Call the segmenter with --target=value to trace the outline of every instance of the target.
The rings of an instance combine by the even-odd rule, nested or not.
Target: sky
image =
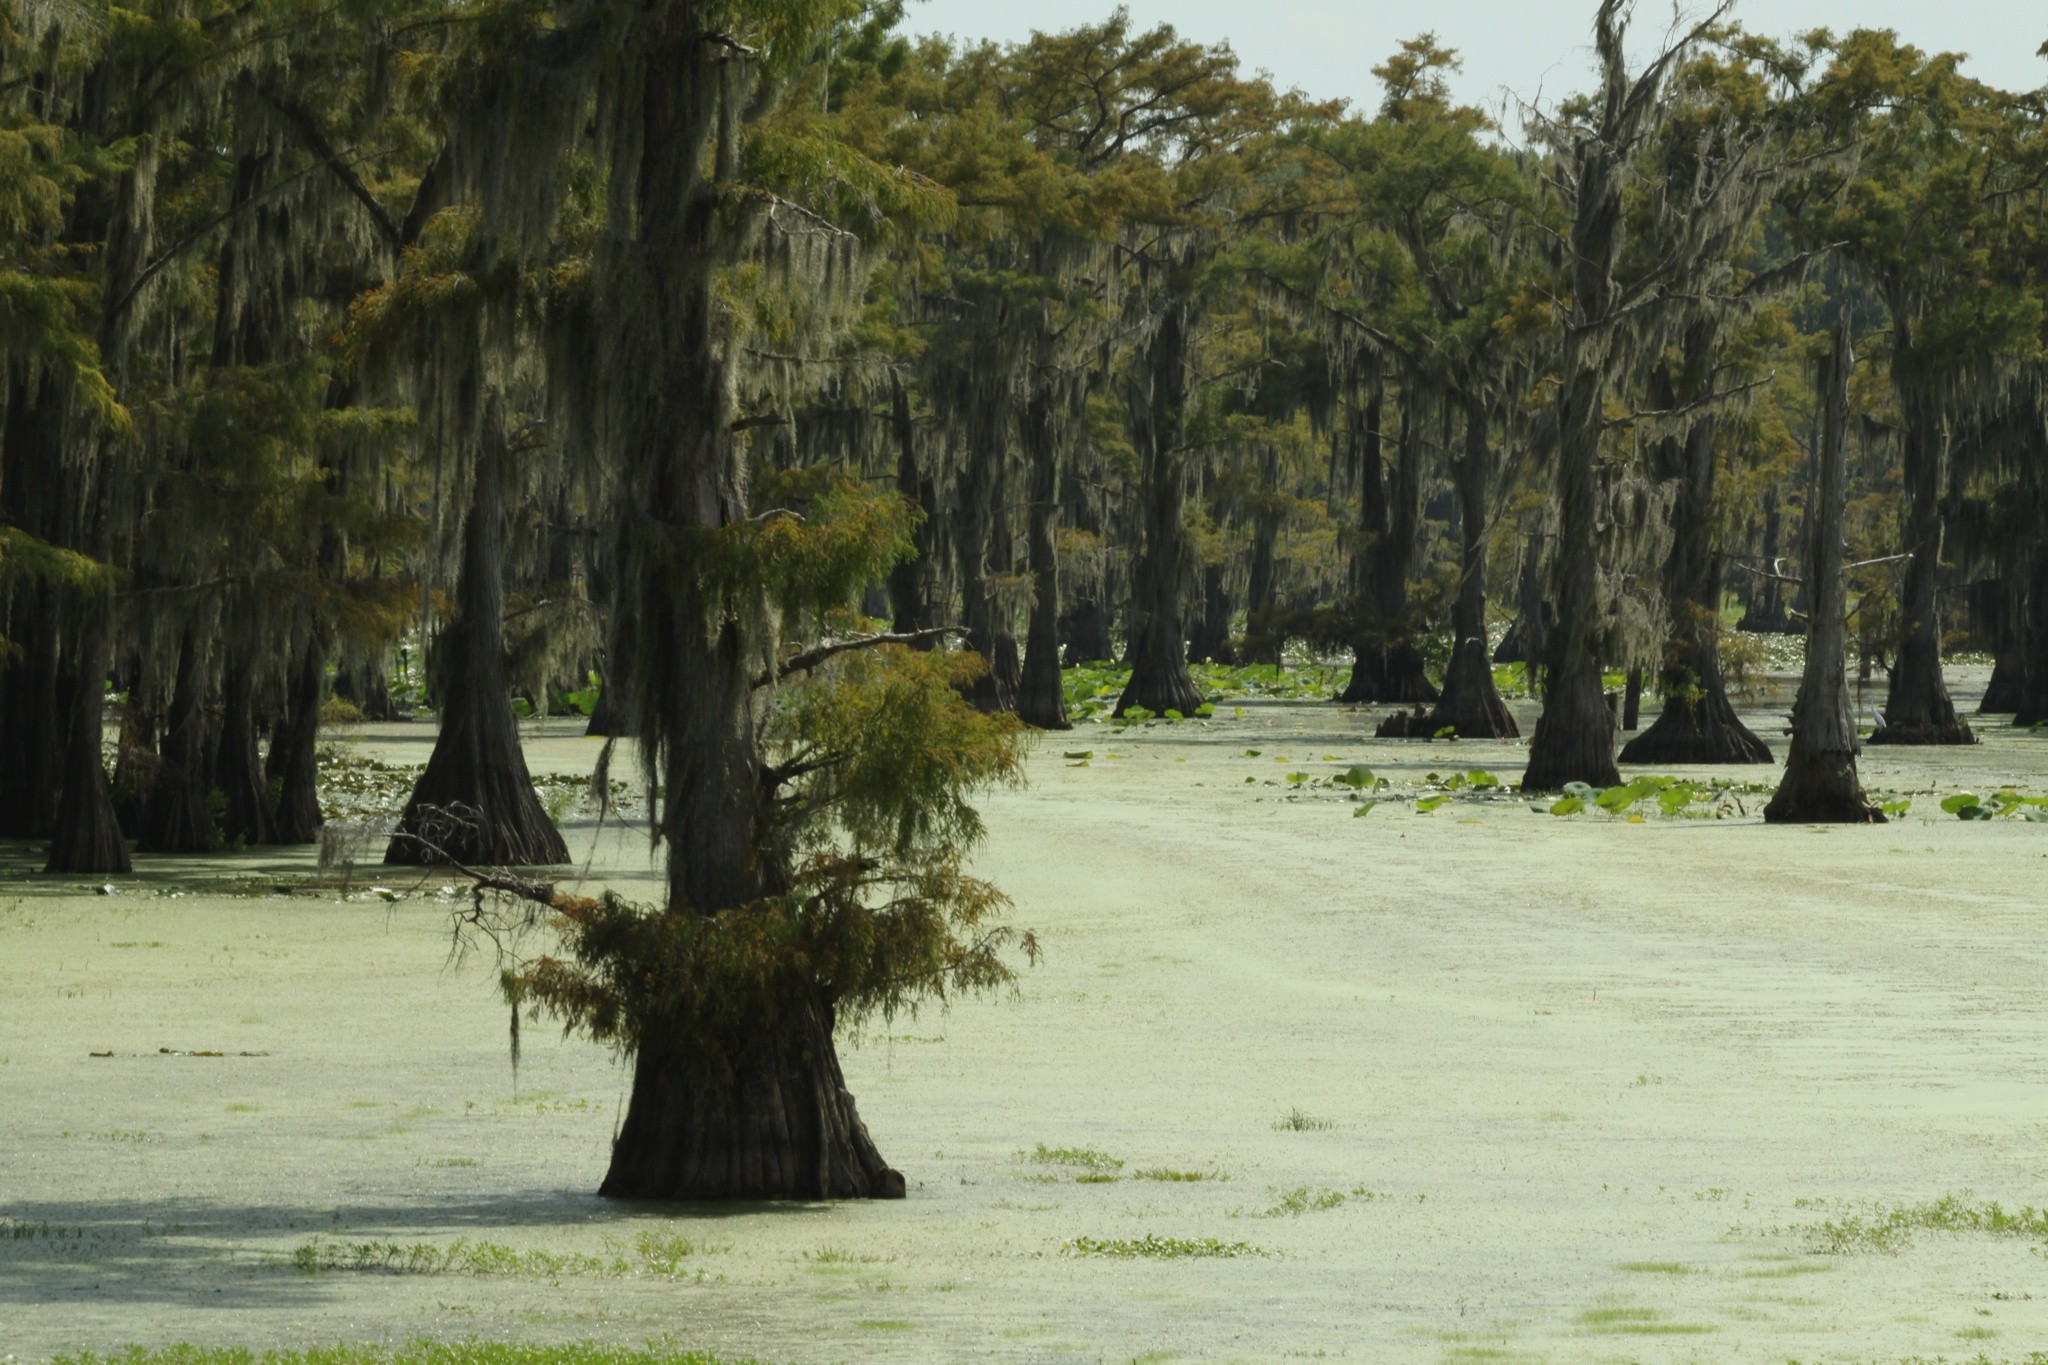
[[[1126,0],[1134,22],[1144,27],[1171,22],[1185,38],[1229,42],[1248,68],[1266,70],[1283,86],[1297,86],[1315,97],[1346,97],[1363,110],[1376,106],[1378,89],[1370,71],[1405,38],[1431,29],[1466,62],[1453,87],[1462,100],[1498,111],[1505,94],[1547,102],[1588,85],[1593,0],[1133,0]],[[2048,38],[2048,5],[2031,0],[1740,0],[1734,16],[1753,31],[1781,37],[1814,28],[1890,28],[1922,49],[1970,53],[1966,73],[2006,89],[2029,90],[2048,84],[2048,63],[2035,54]],[[905,26],[911,33],[942,32],[973,39],[1022,40],[1033,30],[1057,30],[1106,18],[1117,0],[911,0]],[[1671,23],[1672,0],[1639,0],[1631,49],[1661,37]],[[1687,12],[1699,14],[1702,0],[1688,0]]]

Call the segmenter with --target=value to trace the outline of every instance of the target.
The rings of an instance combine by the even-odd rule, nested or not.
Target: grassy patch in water
[[[1125,1259],[1174,1259],[1231,1258],[1269,1255],[1265,1250],[1243,1242],[1225,1242],[1213,1237],[1192,1239],[1148,1235],[1141,1238],[1100,1239],[1088,1237],[1078,1237],[1062,1243],[1061,1253],[1070,1256],[1089,1256]]]
[[[642,1273],[669,1279],[702,1273],[686,1271],[681,1263],[695,1249],[687,1239],[675,1234],[649,1230],[636,1237],[633,1258],[514,1248],[501,1243],[464,1239],[449,1243],[370,1241],[340,1241],[316,1237],[293,1250],[290,1264],[303,1272],[375,1272],[406,1275],[518,1276],[546,1278],[623,1276]]]
[[[57,1357],[54,1365],[759,1365],[752,1361],[654,1345],[637,1348],[595,1342],[544,1346],[473,1341],[465,1342],[419,1342],[404,1346],[342,1345],[297,1351],[267,1351],[259,1354],[246,1349],[182,1344],[147,1350],[135,1346],[103,1356],[91,1353]]]
[[[1869,1206],[1849,1209],[1836,1218],[1792,1228],[1805,1237],[1811,1250],[1828,1256],[1862,1253],[1895,1254],[1910,1245],[1917,1234],[1928,1232],[1975,1233],[1996,1237],[2048,1242],[2048,1210],[2028,1206],[2009,1211],[1995,1201],[1977,1202],[1965,1195],[1950,1195],[1934,1201],[1898,1206]]]

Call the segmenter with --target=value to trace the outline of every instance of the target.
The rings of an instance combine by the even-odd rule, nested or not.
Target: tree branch
[[[942,626],[907,632],[892,632],[827,642],[791,657],[771,673],[760,675],[754,682],[755,688],[764,687],[798,673],[811,670],[839,654],[886,644],[913,644],[951,634],[967,634],[967,628],[959,626]]]

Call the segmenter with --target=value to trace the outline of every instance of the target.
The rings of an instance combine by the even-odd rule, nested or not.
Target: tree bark
[[[1941,500],[1947,437],[1938,397],[1925,391],[1923,382],[1899,376],[1902,360],[1894,355],[1894,379],[1906,420],[1902,469],[1907,499],[1907,550],[1910,554],[1901,594],[1899,651],[1883,712],[1884,724],[1869,738],[1872,745],[1946,745],[1975,743],[1970,726],[1958,717],[1942,676],[1939,571],[1944,535]]]
[[[898,449],[896,485],[898,496],[924,513],[912,533],[915,555],[893,566],[888,581],[894,633],[913,634],[938,625],[932,606],[932,579],[939,552],[941,511],[932,481],[922,473],[916,454],[915,425],[906,386],[899,380],[892,387],[891,430]]]
[[[1404,402],[1393,477],[1387,478],[1382,453],[1383,402],[1377,387],[1354,437],[1361,493],[1361,549],[1354,563],[1357,604],[1361,619],[1351,676],[1338,700],[1347,704],[1435,704],[1440,693],[1427,679],[1422,656],[1410,637],[1408,595],[1421,529],[1422,439],[1411,402]]]
[[[956,546],[967,647],[980,655],[988,667],[964,692],[969,702],[985,712],[1015,712],[1017,707],[1015,670],[1009,666],[1016,656],[1015,645],[991,585],[998,538],[996,522],[1004,511],[999,494],[1001,467],[1006,458],[1002,404],[989,402],[974,425],[961,482]]]
[[[1190,638],[1188,653],[1189,663],[1210,663],[1232,666],[1239,660],[1230,638],[1233,604],[1228,588],[1228,565],[1219,563],[1204,566],[1202,574],[1202,609]]]
[[[732,1039],[716,1059],[643,1043],[635,1059],[632,1094],[600,1195],[631,1199],[815,1200],[904,1197],[904,1177],[884,1162],[865,1128],[837,1061],[830,1007],[812,998],[796,1005],[805,988],[792,982],[787,989],[793,1008],[757,1035]]]
[[[427,768],[418,780],[385,853],[386,864],[429,866],[451,861],[472,865],[548,865],[568,862],[566,845],[535,794],[510,704],[504,656],[502,547],[505,530],[502,491],[505,454],[502,418],[493,404],[482,420],[486,435],[475,459],[471,507],[464,527],[463,558],[457,590],[458,616],[440,638],[441,696],[440,729]]]
[[[1820,375],[1825,412],[1816,506],[1808,508],[1808,516],[1815,519],[1809,539],[1808,588],[1812,606],[1802,684],[1793,709],[1793,734],[1784,778],[1764,813],[1768,823],[1884,823],[1884,815],[1865,798],[1857,770],[1858,741],[1846,676],[1846,594],[1842,579],[1849,377],[1853,363],[1846,310],[1837,324],[1832,355]]]
[[[678,0],[657,11],[633,53],[635,136],[645,138],[643,152],[612,169],[636,213],[609,219],[594,256],[619,329],[611,342],[636,405],[615,456],[632,478],[623,542],[630,548],[620,598],[635,620],[631,692],[668,862],[664,915],[717,917],[776,894],[776,850],[768,841],[755,682],[761,659],[776,653],[775,625],[741,597],[723,592],[704,557],[718,534],[750,519],[746,455],[734,431],[733,357],[719,346],[718,266],[734,254],[730,221],[749,86],[760,78],[717,42],[718,9]],[[753,1037],[669,1038],[641,1029],[629,1110],[602,1190],[611,1196],[710,1199],[901,1194],[903,1181],[884,1166],[854,1114],[836,1058],[832,1015],[809,982],[797,980],[770,1003],[775,1016]]]
[[[218,848],[222,840],[213,815],[207,781],[205,700],[207,691],[206,642],[196,627],[188,627],[182,634],[171,703],[159,749],[159,762],[144,805],[137,841],[138,850],[153,853],[204,853]]]
[[[111,593],[102,591],[76,608],[71,654],[57,694],[65,702],[65,740],[60,777],[61,785],[45,872],[68,874],[127,874],[133,867],[112,803],[111,789],[102,759],[103,714],[109,650]]]
[[[1429,721],[1432,736],[1450,728],[1459,738],[1517,738],[1520,732],[1494,684],[1486,618],[1486,583],[1490,529],[1489,517],[1495,461],[1488,431],[1488,414],[1479,402],[1466,403],[1464,452],[1451,466],[1460,508],[1462,553],[1459,586],[1453,607],[1453,653],[1442,695]]]
[[[1143,387],[1132,396],[1133,434],[1141,460],[1140,487],[1142,542],[1133,573],[1129,652],[1132,673],[1114,711],[1118,717],[1135,705],[1156,715],[1170,709],[1191,716],[1203,701],[1188,669],[1183,598],[1194,577],[1194,554],[1184,519],[1187,473],[1182,449],[1187,391],[1188,316],[1186,303],[1169,303],[1146,350]]]
[[[323,818],[318,795],[317,745],[325,682],[325,651],[316,633],[309,633],[288,684],[285,709],[281,721],[274,731],[265,771],[278,794],[273,812],[270,842],[286,846],[316,844]]]
[[[1032,395],[1024,409],[1021,430],[1026,458],[1029,462],[1028,560],[1034,586],[1017,702],[1018,715],[1027,724],[1046,730],[1067,730],[1073,728],[1065,712],[1058,623],[1060,614],[1060,577],[1056,539],[1060,458],[1051,395],[1042,391]]]
[[[1695,422],[1682,440],[1674,439],[1666,455],[1679,488],[1671,515],[1673,540],[1664,568],[1664,590],[1671,623],[1660,680],[1664,708],[1656,723],[1622,749],[1621,762],[1633,765],[1670,764],[1754,764],[1771,762],[1771,750],[1739,720],[1729,700],[1718,659],[1722,562],[1712,545],[1712,514],[1715,478],[1715,420],[1708,416]]]

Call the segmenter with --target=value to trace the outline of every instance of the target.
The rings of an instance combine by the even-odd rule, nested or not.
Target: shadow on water
[[[0,1304],[41,1305],[72,1298],[140,1304],[180,1302],[204,1292],[209,1306],[253,1308],[336,1298],[350,1277],[386,1271],[304,1271],[293,1263],[293,1252],[316,1237],[335,1242],[432,1242],[509,1240],[520,1250],[601,1252],[652,1228],[689,1235],[736,1217],[813,1215],[826,1205],[795,1203],[659,1203],[602,1199],[593,1193],[530,1190],[491,1198],[331,1205],[239,1204],[197,1200],[61,1200],[0,1203]],[[559,1239],[533,1240],[531,1232],[571,1230],[579,1232],[573,1248]]]

